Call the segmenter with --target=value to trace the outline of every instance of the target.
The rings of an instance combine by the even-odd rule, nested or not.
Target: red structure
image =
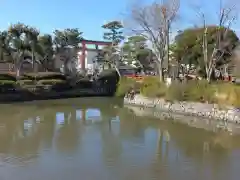
[[[81,48],[80,53],[81,51],[80,60],[81,67],[84,71],[85,67],[85,65],[86,51],[90,49],[87,49],[86,45],[95,45],[95,49],[96,51],[98,50],[98,46],[109,46],[113,43],[111,42],[100,41],[86,40],[85,39],[81,41]]]

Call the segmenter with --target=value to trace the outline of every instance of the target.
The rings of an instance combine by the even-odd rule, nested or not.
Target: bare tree
[[[205,12],[200,10],[200,7],[198,13],[198,14],[201,19],[203,28],[204,28],[204,31],[202,35],[202,46],[204,62],[205,69],[207,77],[207,79],[210,83],[212,72],[213,74],[216,68],[216,63],[226,54],[232,55],[232,52],[226,52],[226,48],[225,47],[229,46],[230,41],[229,43],[228,35],[230,31],[232,24],[236,21],[237,17],[236,8],[236,4],[234,4],[228,5],[223,3],[223,0],[219,0],[219,5],[217,21],[219,21],[215,24],[217,25],[216,34],[216,40],[214,45],[213,50],[210,50],[208,42],[208,37],[209,30],[207,22],[207,16]]]
[[[179,8],[180,4],[180,0],[156,0],[155,2],[146,4],[138,2],[131,7],[130,12],[130,28],[132,33],[143,36],[151,43],[153,50],[157,57],[156,63],[158,66],[159,77],[162,82],[163,78],[163,63],[165,59],[169,63],[169,35],[170,29],[172,24],[176,18]]]

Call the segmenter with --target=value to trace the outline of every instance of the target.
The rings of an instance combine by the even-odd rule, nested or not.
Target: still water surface
[[[187,180],[240,180],[240,140],[239,136],[232,136],[222,133],[215,134],[201,129],[192,128],[185,125],[178,124],[167,121],[162,121],[149,117],[138,117],[132,113],[120,107],[117,101],[109,99],[99,98],[95,98],[89,99],[82,98],[78,99],[58,100],[15,104],[13,105],[0,105],[0,180],[117,180],[151,180],[155,179],[172,180],[182,179]]]

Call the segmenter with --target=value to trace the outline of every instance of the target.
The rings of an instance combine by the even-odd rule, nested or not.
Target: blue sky
[[[6,29],[11,23],[22,22],[26,24],[32,25],[39,28],[42,33],[51,33],[55,29],[74,28],[78,28],[82,31],[85,38],[90,39],[97,40],[101,40],[103,31],[101,25],[106,21],[118,19],[121,19],[126,8],[127,0],[115,0],[117,1],[109,0],[0,0],[1,4],[0,17],[0,29]]]
[[[97,40],[102,40],[103,28],[102,30],[101,26],[104,22],[118,19],[119,20],[124,19],[124,15],[131,0],[0,0],[1,4],[0,17],[0,29],[6,29],[11,23],[22,22],[29,25],[32,25],[40,29],[42,33],[51,33],[54,29],[75,28],[79,28],[83,33],[84,38],[88,39]],[[180,22],[174,31],[181,29],[186,26],[193,25],[196,18],[196,12],[189,10],[191,5],[189,0],[182,0],[181,9]],[[219,0],[212,0],[210,4],[208,0],[202,0],[200,4],[204,4],[207,11],[215,15],[210,14],[208,21],[210,17],[216,16],[216,11],[217,11],[215,3]],[[238,30],[238,24],[233,27]],[[151,0],[145,0],[148,1],[153,1]]]

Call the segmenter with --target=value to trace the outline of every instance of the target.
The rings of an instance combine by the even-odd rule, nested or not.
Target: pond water
[[[117,100],[108,98],[79,98],[77,99],[72,99],[48,101],[43,101],[0,105],[0,180],[93,180],[153,180],[157,179],[170,180],[182,179],[189,180],[239,180],[240,172],[240,140],[239,136],[233,136],[223,133],[213,133],[200,129],[189,127],[185,125],[157,119],[153,117],[145,117],[137,116],[133,113],[121,107],[121,103]]]

